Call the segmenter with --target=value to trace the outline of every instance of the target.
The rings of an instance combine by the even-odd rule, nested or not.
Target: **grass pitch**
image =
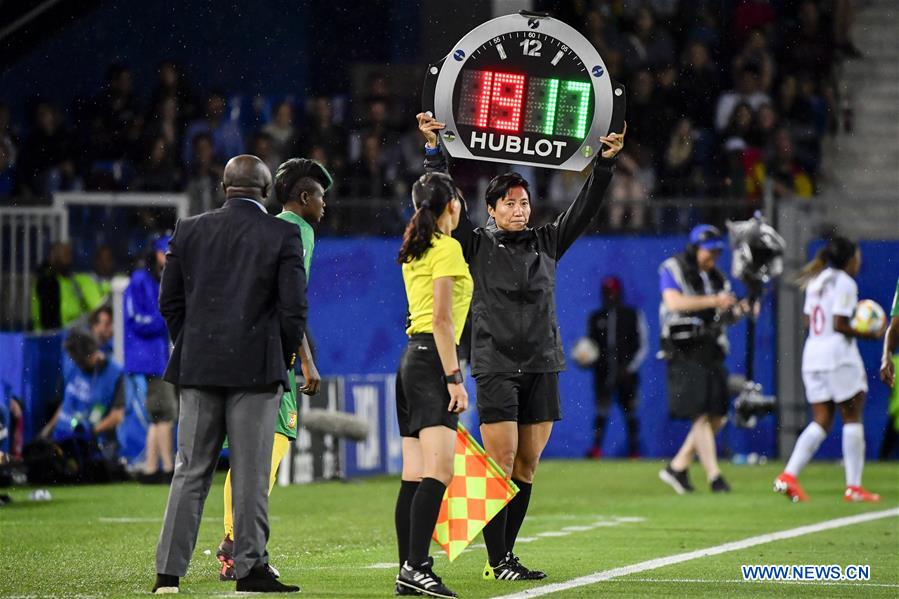
[[[679,497],[656,477],[662,462],[604,461],[600,462],[548,461],[541,466],[528,515],[516,550],[525,564],[547,571],[551,577],[544,583],[482,581],[480,575],[487,554],[477,545],[450,565],[434,544],[435,570],[461,597],[493,597],[648,560],[860,513],[899,507],[899,468],[894,464],[868,463],[864,485],[884,497],[879,504],[847,504],[842,501],[843,469],[834,463],[814,463],[801,476],[812,501],[795,505],[770,490],[782,464],[748,467],[724,466],[734,490],[730,495],[712,495],[701,481],[701,468],[692,468],[696,494]],[[52,502],[29,502],[29,489],[12,489],[13,504],[0,508],[0,596],[111,596],[147,595],[154,579],[154,553],[168,488],[121,484],[117,485],[51,488]],[[550,597],[596,597],[603,594],[631,597],[801,596],[806,597],[899,597],[899,518],[892,517],[685,562],[556,593]],[[300,584],[303,597],[392,597],[396,558],[392,512],[399,482],[392,477],[346,483],[337,482],[275,488],[271,501],[270,558],[286,582]],[[218,476],[208,500],[191,569],[181,586],[181,593],[193,596],[234,595],[234,584],[219,582],[214,552],[222,535],[222,476]],[[763,583],[742,581],[740,564],[863,564],[871,567],[871,581],[849,583]]]

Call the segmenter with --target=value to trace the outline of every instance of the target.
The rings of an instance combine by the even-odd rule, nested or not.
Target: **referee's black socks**
[[[395,522],[400,568],[407,561],[409,554],[409,546],[411,522],[411,510],[413,498],[420,483],[417,481],[410,481],[402,480],[396,503],[395,514]]]
[[[506,540],[507,514],[509,503],[501,510],[494,517],[483,529],[483,534],[484,540],[488,553],[488,557],[491,567],[497,567],[507,555]]]
[[[520,490],[506,506],[507,520],[505,528],[505,546],[508,551],[512,551],[524,519],[525,519],[529,504],[532,488],[532,484],[513,478],[512,480]]]
[[[423,478],[414,494],[411,505],[411,519],[408,562],[414,567],[419,566],[428,559],[428,550],[439,513],[442,500],[446,487],[441,481],[431,478]]]

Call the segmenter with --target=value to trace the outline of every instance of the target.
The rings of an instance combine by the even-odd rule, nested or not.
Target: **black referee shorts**
[[[480,423],[485,424],[507,421],[513,421],[523,424],[557,421],[561,419],[559,376],[557,372],[547,373],[523,373],[519,374],[497,373],[486,373],[475,375],[477,386],[477,404]]]
[[[396,395],[397,416],[401,436],[417,438],[420,430],[428,427],[441,425],[456,431],[459,418],[458,414],[448,411],[450,396],[446,384],[443,379],[443,368],[432,334],[416,334],[411,336],[403,355],[397,376]]]

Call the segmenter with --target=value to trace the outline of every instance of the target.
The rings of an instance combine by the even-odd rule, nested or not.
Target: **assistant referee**
[[[472,298],[473,282],[459,242],[451,236],[459,222],[463,203],[449,175],[435,173],[424,175],[413,185],[412,194],[416,211],[406,228],[398,259],[401,265],[410,314],[407,330],[409,342],[402,358],[397,385],[397,412],[402,441],[403,464],[402,479],[395,512],[396,529],[401,566],[396,581],[396,594],[456,597],[433,572],[428,550],[444,493],[452,478],[458,415],[468,407],[468,399],[459,365],[457,350]]]

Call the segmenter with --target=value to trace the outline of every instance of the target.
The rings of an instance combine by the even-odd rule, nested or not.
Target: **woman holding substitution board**
[[[593,172],[572,204],[552,223],[535,229],[527,227],[531,211],[528,182],[516,172],[499,175],[489,183],[485,199],[491,220],[486,228],[476,228],[469,219],[463,203],[455,237],[459,242],[474,279],[472,306],[472,371],[476,381],[480,428],[486,451],[520,489],[515,498],[483,529],[489,560],[483,574],[486,579],[504,580],[543,579],[546,574],[526,568],[512,552],[518,532],[526,515],[537,465],[551,433],[553,422],[561,418],[558,374],[566,365],[556,316],[555,295],[555,265],[598,213],[611,178],[615,158],[624,145],[624,131],[598,137],[605,149],[594,161]],[[425,167],[428,172],[447,172],[447,160],[438,144],[437,131],[446,127],[428,113],[417,114],[419,128],[426,141]]]

